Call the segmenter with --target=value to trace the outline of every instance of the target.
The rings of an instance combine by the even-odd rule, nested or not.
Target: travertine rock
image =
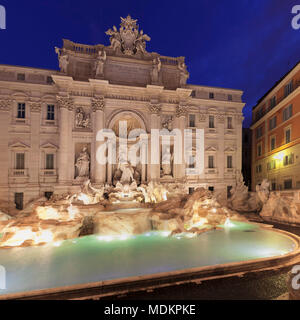
[[[245,186],[242,174],[239,172],[237,175],[236,181],[236,185],[231,189],[230,194],[231,192],[231,197],[228,199],[227,204],[229,208],[238,212],[255,212],[261,209],[261,202],[257,194],[249,192],[247,186]]]
[[[263,219],[271,221],[287,223],[300,223],[300,205],[295,202],[294,199],[283,197],[278,192],[274,192],[270,194],[268,199],[261,210],[260,215]]]
[[[94,233],[101,235],[131,235],[140,234],[151,230],[151,224],[148,212],[137,212],[135,213],[116,213],[112,214],[108,213],[107,214],[103,213],[96,214],[94,217]]]

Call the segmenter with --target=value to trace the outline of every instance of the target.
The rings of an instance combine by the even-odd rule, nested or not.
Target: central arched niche
[[[113,130],[117,137],[119,137],[120,133],[119,134],[120,124],[122,122],[126,122],[127,126],[127,136],[129,136],[129,133],[135,130],[135,132],[146,132],[146,129],[145,124],[142,118],[137,114],[133,112],[129,111],[122,111],[113,116],[113,117],[110,122],[109,128]]]

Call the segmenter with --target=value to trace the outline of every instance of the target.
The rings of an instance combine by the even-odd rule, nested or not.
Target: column
[[[148,167],[149,168],[148,172],[150,175],[148,175],[148,181],[152,181],[151,180],[156,181],[160,179],[160,152],[159,131],[158,134],[158,140],[157,137],[157,131],[156,134],[156,138],[155,136],[151,134],[151,143],[150,141],[149,146]],[[158,104],[150,104],[149,109],[149,110],[151,114],[151,119],[150,121],[151,125],[151,129],[155,129],[160,130],[160,118],[161,106]]]
[[[105,184],[106,180],[106,165],[98,163],[97,160],[97,152],[98,148],[100,148],[103,143],[106,143],[103,141],[97,141],[97,133],[101,130],[105,128],[104,119],[104,109],[105,105],[104,98],[94,98],[92,101],[92,108],[95,115],[94,118],[95,119],[94,124],[94,135],[95,147],[94,158],[95,166],[94,164],[95,172],[95,183],[98,184]]]
[[[236,130],[237,144],[236,163],[236,169],[241,172],[242,168],[242,125],[243,119],[244,119],[242,114],[241,114],[236,117]]]
[[[176,154],[174,154],[174,178],[177,179],[181,180],[185,178],[186,174],[185,173],[186,166],[184,152],[184,130],[186,127],[186,119],[188,108],[187,106],[182,105],[178,105],[176,109],[176,115],[175,128],[173,129],[179,129],[181,133],[181,150],[182,148],[181,157],[181,161],[176,161]],[[175,142],[174,140],[174,153],[175,151]],[[182,162],[176,164],[175,162]],[[179,156],[178,160],[180,158],[180,154]]]
[[[224,175],[225,167],[227,167],[227,157],[224,153],[225,141],[224,142],[225,130],[225,118],[224,114],[218,114],[217,117],[217,121],[218,121],[217,125],[218,139],[218,146],[216,163],[218,172],[218,176],[220,181],[224,181]]]
[[[140,157],[142,170],[141,181],[142,184],[146,183],[147,167],[147,161],[148,143],[148,137],[146,134],[140,136],[141,141],[140,150]]]
[[[71,142],[69,140],[69,110],[67,109],[72,108],[73,103],[71,99],[67,95],[66,97],[62,96],[58,96],[57,98],[59,110],[59,146],[58,163],[59,185],[68,185],[68,178],[69,166],[74,164],[69,162],[69,146]]]
[[[9,129],[10,117],[12,101],[5,99],[2,100],[0,100],[0,132],[1,136],[0,143],[0,168],[1,166],[0,175],[0,199],[8,203],[9,199],[8,180],[10,166],[9,163],[9,151],[8,147],[9,135],[8,133]]]
[[[29,184],[32,186],[39,186],[40,164],[40,135],[41,113],[41,105],[38,101],[29,103],[30,107],[31,117],[30,122],[31,120],[31,144],[29,166]],[[38,194],[35,196],[39,196]]]

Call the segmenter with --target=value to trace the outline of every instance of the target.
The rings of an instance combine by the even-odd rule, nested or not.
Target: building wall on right
[[[279,190],[300,189],[300,62],[291,70],[270,89],[260,100],[256,106],[252,110],[253,121],[251,126],[252,134],[252,190],[255,190],[255,185],[260,184],[263,179],[268,179],[272,190]]]

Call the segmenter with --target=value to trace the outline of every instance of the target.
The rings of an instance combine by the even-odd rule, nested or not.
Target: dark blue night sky
[[[119,26],[121,16],[126,17],[128,13],[139,22],[140,27],[151,37],[151,41],[147,46],[147,50],[170,56],[186,56],[186,62],[191,75],[188,83],[245,90],[244,100],[247,104],[244,110],[245,118],[244,127],[249,126],[251,121],[251,108],[264,93],[291,68],[300,60],[300,31],[291,28],[292,10],[293,5],[300,4],[300,0],[196,0],[192,1],[188,0],[130,0],[114,1],[88,0],[81,1],[75,0],[0,0],[0,5],[6,6],[7,16],[7,30],[0,30],[1,47],[0,56],[0,64],[19,65],[54,69],[58,69],[58,61],[53,47],[62,45],[62,38],[85,44],[110,43],[105,31],[113,25]]]

